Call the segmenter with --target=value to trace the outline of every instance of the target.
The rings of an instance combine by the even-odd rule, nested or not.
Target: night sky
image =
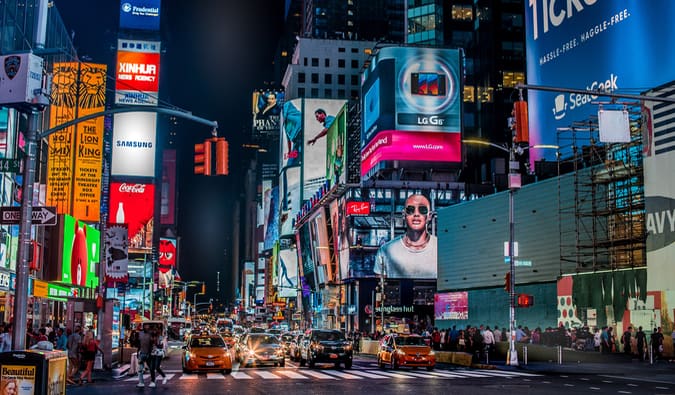
[[[249,156],[242,151],[241,145],[249,140],[251,119],[251,93],[273,80],[273,58],[283,22],[283,0],[162,0],[161,33],[164,49],[160,73],[160,101],[190,111],[197,116],[219,122],[218,134],[230,142],[230,175],[226,177],[193,176],[193,145],[210,137],[210,129],[204,125],[182,120],[178,133],[178,233],[181,238],[179,255],[182,280],[207,281],[207,295],[230,301],[234,294],[232,280],[229,275],[232,263],[232,210],[243,192],[244,158]],[[67,28],[74,33],[74,44],[81,60],[108,64],[109,75],[115,76],[115,49],[119,16],[119,0],[56,0],[55,3]],[[216,295],[216,271],[220,271],[220,294]],[[109,80],[108,87],[114,87],[113,81]]]

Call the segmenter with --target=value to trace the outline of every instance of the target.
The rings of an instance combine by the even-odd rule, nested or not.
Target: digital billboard
[[[334,262],[332,258],[329,242],[327,222],[325,211],[321,206],[319,209],[315,211],[309,221],[311,242],[312,246],[313,259],[316,264],[324,268],[326,277],[324,282],[333,282],[337,281],[338,273],[333,270],[334,266]]]
[[[104,247],[106,280],[113,282],[120,282],[127,283],[129,274],[128,271],[128,250],[129,246],[128,233],[128,228],[126,224],[108,224],[106,228],[105,246]]]
[[[347,110],[345,105],[335,116],[335,120],[328,128],[326,139],[326,178],[329,182],[329,188],[335,185],[342,184],[346,184],[347,173],[346,166],[349,160],[347,157],[348,152],[347,148],[347,133],[346,129],[347,119]]]
[[[100,218],[100,200],[103,152],[104,117],[99,117],[81,122],[76,126],[59,130],[49,136],[49,153],[47,161],[47,194],[46,201],[50,206],[55,206],[60,214],[70,214],[81,220],[95,222]],[[99,64],[70,62],[55,64],[53,70],[53,103],[50,107],[50,127],[54,127],[77,118],[101,112],[105,109],[106,76],[107,66]]]
[[[161,153],[163,154],[162,163],[162,174],[160,196],[160,223],[164,225],[167,224],[175,224],[175,208],[176,204],[175,200],[176,196],[176,150],[172,149],[166,149]]]
[[[303,138],[303,119],[302,115],[304,107],[304,103],[302,99],[294,99],[283,103],[280,121],[281,126],[280,145],[280,169],[293,166],[300,166],[302,151],[304,145]]]
[[[263,250],[270,250],[279,237],[279,186],[272,186],[272,180],[263,180],[262,187],[263,185],[263,233],[264,235]]]
[[[161,43],[156,41],[150,41],[119,39],[118,42],[115,102],[116,104],[139,105],[151,105],[156,106],[158,101],[160,57]]]
[[[446,320],[468,320],[468,292],[450,292],[448,293],[438,293],[434,295],[434,304],[435,320],[445,319]]]
[[[169,288],[172,286],[174,277],[174,270],[176,266],[177,254],[177,240],[174,238],[160,238],[158,249],[158,286],[161,288]]]
[[[253,124],[252,123],[254,137],[266,138],[267,137],[276,139],[279,135],[281,110],[285,99],[285,95],[283,91],[269,90],[261,90],[253,93],[252,102]]]
[[[120,5],[120,23],[119,28],[124,29],[158,31],[160,27],[160,16],[161,0],[121,0]]]
[[[298,266],[297,249],[280,249],[278,252],[278,273],[277,278],[278,296],[286,298],[291,297],[297,297],[298,279]]]
[[[96,265],[99,261],[100,257],[100,232],[96,229],[66,214],[59,218],[59,223],[63,225],[63,239],[61,261],[61,282],[92,288],[98,287],[98,278],[96,272]]]
[[[286,168],[281,172],[279,190],[279,205],[280,209],[279,224],[279,237],[293,236],[296,216],[300,211],[302,204],[301,200],[300,173],[300,166]]]
[[[374,167],[385,161],[436,162],[457,163],[461,162],[461,71],[460,55],[459,50],[404,47],[385,47],[380,49],[369,69],[364,73],[362,89],[364,99],[362,116],[363,126],[361,142],[362,150],[362,177],[366,177]]]
[[[145,112],[132,112],[130,113],[120,113],[114,115],[112,155],[111,176],[128,176],[155,177],[155,155],[157,114]]]
[[[663,55],[675,43],[675,28],[671,16],[675,14],[675,2],[668,0],[656,0],[648,2],[613,0],[571,2],[540,0],[526,2],[525,12],[526,30],[527,80],[530,85],[630,94],[638,94],[643,91],[675,80],[675,57]],[[545,144],[557,144],[557,128],[567,128],[577,121],[587,121],[598,113],[597,101],[608,100],[592,94],[572,93],[527,89],[530,145]],[[531,150],[530,155],[531,161],[543,157],[556,161],[554,150]],[[563,156],[571,153],[563,150]]]
[[[129,241],[130,246],[138,246],[141,244],[138,239],[144,237],[141,233],[146,226],[151,223],[154,213],[154,185],[141,183],[111,182],[109,200],[110,208],[110,223],[116,223],[127,224]]]

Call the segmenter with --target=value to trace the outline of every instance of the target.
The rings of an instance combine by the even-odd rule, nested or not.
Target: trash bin
[[[7,386],[14,386],[16,394],[37,395],[41,394],[56,395],[64,395],[66,391],[67,355],[66,351],[54,351],[27,350],[0,353],[0,393],[5,390]]]

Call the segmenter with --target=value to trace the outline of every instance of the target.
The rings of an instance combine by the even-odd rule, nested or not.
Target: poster
[[[35,395],[36,366],[14,365],[3,365],[0,369],[0,380],[1,384],[0,393],[5,394],[28,395]]]

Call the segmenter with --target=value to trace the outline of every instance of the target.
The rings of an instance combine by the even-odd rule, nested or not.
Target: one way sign
[[[57,224],[56,207],[49,207],[39,206],[32,209],[31,223],[35,225],[43,225],[52,226]],[[0,207],[0,224],[9,225],[21,224],[21,207],[16,206],[14,207]]]

